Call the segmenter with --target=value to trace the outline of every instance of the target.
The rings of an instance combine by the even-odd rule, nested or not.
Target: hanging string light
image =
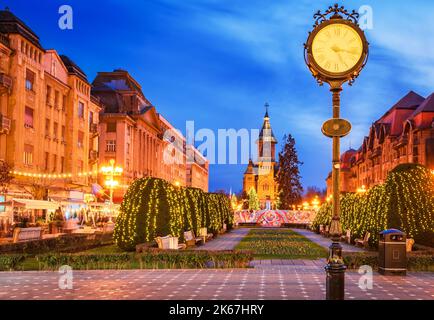
[[[26,172],[15,170],[13,170],[9,173],[15,176],[33,178],[55,179],[65,179],[75,177],[79,177],[94,176],[98,174],[98,171],[96,170],[93,171],[79,172],[75,174],[71,173],[64,173],[54,174],[44,173],[30,172]]]

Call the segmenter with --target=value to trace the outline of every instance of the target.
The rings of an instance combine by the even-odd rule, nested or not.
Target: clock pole
[[[309,34],[307,41],[304,46],[305,52],[305,61],[309,69],[319,84],[328,83],[332,94],[332,118],[324,123],[322,129],[323,134],[332,139],[332,174],[333,202],[332,219],[329,231],[332,241],[329,252],[328,262],[325,268],[326,272],[326,300],[343,300],[345,289],[345,273],[346,267],[343,262],[342,247],[339,242],[342,231],[340,220],[340,138],[346,136],[351,131],[351,124],[346,120],[340,118],[340,96],[343,84],[348,82],[351,86],[367,62],[369,45],[363,32],[358,25],[359,14],[354,10],[350,12],[343,7],[336,4],[331,6],[324,12],[319,11],[314,14],[315,23],[314,28]],[[344,60],[340,53],[344,51],[353,58],[344,62],[341,68],[338,62]],[[346,35],[350,33],[351,37],[342,36],[341,29],[347,30]],[[329,29],[335,32],[323,31]],[[348,49],[353,46],[355,50]],[[333,60],[335,65],[332,67]]]
[[[332,190],[333,194],[332,211],[332,219],[329,232],[333,241],[329,249],[329,255],[328,262],[325,268],[327,274],[326,277],[326,300],[344,300],[345,290],[345,273],[346,267],[343,262],[342,255],[342,247],[339,242],[342,231],[340,220],[340,136],[335,134],[332,138]],[[342,90],[342,84],[337,85],[333,85],[330,90],[332,94],[333,120],[339,121],[340,117],[340,94]]]

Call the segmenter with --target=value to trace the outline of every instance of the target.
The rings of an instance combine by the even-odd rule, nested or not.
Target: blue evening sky
[[[331,115],[331,98],[327,87],[318,87],[305,65],[303,58],[303,44],[313,23],[312,15],[317,9],[325,10],[334,1],[244,0],[155,0],[133,1],[108,0],[104,1],[54,0],[40,1],[8,0],[0,2],[1,8],[7,6],[39,35],[42,45],[67,55],[81,67],[92,81],[98,71],[110,71],[116,68],[126,69],[140,82],[145,95],[170,122],[185,133],[185,120],[195,120],[195,128],[225,129],[260,128],[264,112],[264,102],[269,101],[271,122],[276,137],[280,140],[285,133],[290,133],[295,137],[300,160],[304,162],[301,171],[304,186],[316,185],[323,188],[331,163],[331,141],[322,135],[320,127]],[[434,4],[423,0],[403,1],[341,1],[348,9],[357,9],[362,5],[370,5],[373,9],[374,27],[365,32],[370,43],[370,58],[364,71],[353,87],[345,87],[342,97],[342,115],[353,123],[353,132],[342,141],[342,149],[358,148],[371,123],[411,89],[426,97],[434,90],[434,42],[432,36],[434,29]],[[242,188],[242,176],[246,165],[212,165],[210,171],[210,190],[222,189],[238,191]],[[63,31],[58,28],[58,7],[64,4],[70,4],[74,11],[74,29]]]

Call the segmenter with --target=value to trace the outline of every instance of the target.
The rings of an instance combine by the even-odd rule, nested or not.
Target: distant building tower
[[[258,160],[255,164],[251,159],[244,174],[243,183],[243,191],[247,193],[253,187],[257,192],[260,203],[260,207],[264,209],[271,209],[275,207],[278,193],[276,178],[278,167],[275,154],[277,141],[273,133],[270,123],[270,118],[268,112],[269,103],[265,104],[266,112],[264,116],[263,124],[257,141],[258,153]]]

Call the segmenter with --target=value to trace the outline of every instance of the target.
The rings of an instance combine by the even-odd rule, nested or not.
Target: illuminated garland
[[[10,171],[10,174],[17,176],[33,178],[57,179],[71,178],[76,176],[81,177],[97,175],[98,171],[97,170],[84,172],[80,172],[76,174],[68,173],[51,174],[45,173],[24,172],[13,170],[15,171]]]
[[[169,234],[179,237],[182,242],[184,231],[193,230],[197,235],[201,227],[207,227],[209,233],[216,233],[223,228],[223,223],[227,222],[230,226],[233,222],[233,214],[229,200],[225,195],[206,193],[199,189],[176,187],[164,180],[155,178],[142,178],[134,181],[127,191],[121,205],[114,233],[114,241],[120,247],[127,250],[134,250],[136,244],[153,241],[156,236],[165,236]]]
[[[408,237],[414,238],[417,243],[424,244],[434,244],[434,178],[430,171],[422,166],[413,164],[399,165],[389,173],[385,184],[373,187],[363,195],[349,193],[341,196],[341,221],[343,230],[350,229],[352,234],[352,238],[363,238],[366,232],[371,232],[370,244],[374,245],[378,243],[379,232],[388,228],[397,228],[407,233]],[[320,225],[329,225],[332,217],[332,203],[326,203],[320,209],[313,223],[313,227],[318,229]]]

